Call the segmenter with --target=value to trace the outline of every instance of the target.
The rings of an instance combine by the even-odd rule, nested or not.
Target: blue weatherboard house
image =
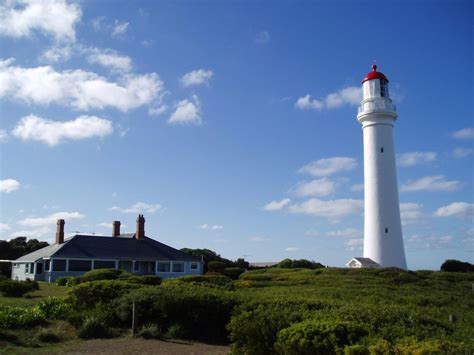
[[[145,236],[145,220],[142,214],[137,217],[137,227],[135,233],[120,234],[120,221],[113,221],[113,236],[101,236],[77,234],[66,240],[64,238],[64,227],[65,221],[61,219],[57,221],[57,229],[55,243],[14,260],[12,267],[12,279],[23,280],[27,279],[51,282],[62,276],[79,276],[92,269],[111,268],[132,272],[139,275],[157,275],[163,278],[168,278],[186,275],[201,275],[203,271],[203,262],[200,258],[192,256]]]

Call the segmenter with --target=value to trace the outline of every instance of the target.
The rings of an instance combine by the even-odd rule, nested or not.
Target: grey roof
[[[54,257],[73,258],[107,259],[130,260],[151,260],[201,261],[199,257],[193,256],[159,242],[153,239],[146,237],[142,240],[138,240],[134,238],[134,234],[124,234],[117,237],[86,235],[76,235],[67,240],[62,244],[54,244],[38,250],[32,253],[23,256],[15,261],[35,261],[42,258]]]
[[[352,258],[354,259],[361,263],[361,265],[366,266],[380,266],[379,264],[374,261],[371,258],[357,257]]]

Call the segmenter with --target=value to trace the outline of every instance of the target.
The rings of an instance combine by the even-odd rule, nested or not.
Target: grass
[[[27,307],[31,307],[35,306],[38,302],[46,298],[51,297],[65,297],[67,292],[70,288],[63,286],[58,286],[53,283],[39,282],[40,289],[36,291],[30,293],[23,297],[5,297],[0,294],[0,307],[5,306]]]

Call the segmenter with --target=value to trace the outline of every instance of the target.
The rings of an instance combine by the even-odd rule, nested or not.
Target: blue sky
[[[112,220],[122,220],[123,231],[134,231],[136,214],[145,214],[147,235],[176,247],[210,248],[233,260],[243,256],[252,261],[277,261],[286,257],[310,259],[340,267],[353,256],[362,256],[363,214],[363,161],[362,132],[356,118],[361,82],[374,60],[390,81],[390,93],[399,113],[395,134],[403,227],[408,266],[414,269],[436,269],[448,257],[474,262],[473,181],[472,3],[468,1],[404,1],[384,2],[362,1],[57,1],[3,1],[0,6],[0,173],[0,238],[25,235],[52,242],[57,218],[66,218],[66,232],[110,234]]]

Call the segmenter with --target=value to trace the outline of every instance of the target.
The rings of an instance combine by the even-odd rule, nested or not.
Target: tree
[[[463,262],[458,260],[449,259],[451,260],[446,260],[441,266],[440,270],[442,271],[451,272],[474,272],[474,265],[467,262]]]
[[[49,245],[47,242],[38,241],[37,239],[31,239],[27,241],[27,237],[17,237],[8,241],[4,240],[0,240],[0,259],[7,260],[13,260]],[[10,277],[11,273],[11,263],[0,263],[0,274],[5,276]]]

